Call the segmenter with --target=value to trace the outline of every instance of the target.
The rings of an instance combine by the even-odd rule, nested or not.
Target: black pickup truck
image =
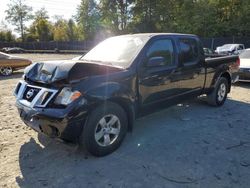
[[[26,68],[24,72],[24,79],[19,82],[14,92],[16,99],[16,105],[24,123],[39,132],[52,137],[56,137],[64,140],[77,142],[84,146],[89,152],[96,156],[104,156],[114,151],[119,147],[128,131],[132,131],[134,120],[157,109],[179,103],[184,100],[206,94],[209,104],[216,106],[222,106],[230,90],[231,84],[235,79],[234,73],[238,70],[239,63],[238,56],[231,56],[205,59],[203,49],[199,39],[196,35],[179,34],[149,33],[147,34],[135,34],[112,37],[103,41],[78,60],[52,61],[35,63]]]

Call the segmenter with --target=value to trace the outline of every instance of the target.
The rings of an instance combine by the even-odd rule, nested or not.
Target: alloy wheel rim
[[[96,126],[95,131],[95,140],[100,146],[105,147],[110,145],[114,143],[117,139],[119,135],[121,127],[121,124],[119,119],[116,115],[110,114],[108,115],[106,115],[100,119]]]
[[[218,101],[221,101],[219,102],[223,101],[226,95],[226,85],[223,83],[222,83],[219,88],[217,95],[218,97]]]
[[[12,72],[12,68],[10,67],[0,67],[0,73],[5,76],[7,76],[11,74]]]

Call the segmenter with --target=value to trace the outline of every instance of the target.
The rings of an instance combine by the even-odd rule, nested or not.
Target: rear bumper
[[[239,81],[239,77],[238,73],[233,73],[232,76],[231,82],[234,83],[238,82]]]
[[[64,109],[40,108],[31,108],[24,105],[17,100],[16,105],[21,118],[25,124],[33,129],[38,132],[46,135],[50,137],[55,137],[66,140],[76,142],[81,134],[83,127],[87,117],[87,110],[83,107],[78,104],[75,104]]]
[[[250,69],[243,69],[241,68],[238,73],[239,77],[239,81],[250,81]]]

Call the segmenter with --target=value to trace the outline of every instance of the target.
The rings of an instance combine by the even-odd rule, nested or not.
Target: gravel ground
[[[249,188],[250,178],[250,83],[241,83],[233,86],[229,97],[224,106],[217,108],[208,106],[201,100],[190,101],[147,116],[136,121],[133,133],[129,133],[121,147],[111,155],[101,158],[96,158],[92,156],[88,156],[75,145],[71,145],[39,135],[28,127],[21,121],[14,105],[15,101],[12,93],[17,81],[21,78],[22,72],[18,72],[10,77],[0,77],[0,187],[98,187],[120,187],[137,188],[141,187],[196,188],[209,188],[220,187],[227,188],[234,187]],[[70,59],[76,55],[30,55],[22,54],[21,56],[28,57],[35,61],[54,58]]]

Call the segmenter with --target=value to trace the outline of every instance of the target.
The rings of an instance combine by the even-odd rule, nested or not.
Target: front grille
[[[16,88],[14,92],[14,94],[19,102],[26,106],[33,107],[46,107],[48,104],[56,94],[59,91],[55,89],[50,89],[38,86],[30,85],[29,85],[24,81],[20,81]]]
[[[33,100],[41,90],[41,89],[36,88],[28,86],[27,86],[25,90],[23,95],[23,99],[28,100],[26,101],[32,102]]]
[[[43,97],[42,102],[41,100],[41,105],[47,104],[46,103],[53,94],[52,92],[47,92]]]

